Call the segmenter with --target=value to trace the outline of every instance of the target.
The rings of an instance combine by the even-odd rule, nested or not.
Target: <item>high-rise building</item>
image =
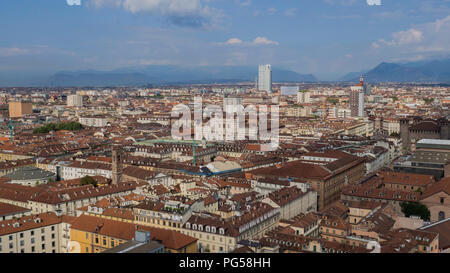
[[[32,103],[30,102],[25,102],[17,101],[15,102],[9,102],[9,114],[10,118],[19,118],[23,116],[28,114],[32,114]]]
[[[271,65],[269,64],[265,65],[260,65],[259,68],[258,86],[258,90],[261,91],[273,92],[272,91],[272,74]]]
[[[310,92],[305,90],[306,91],[299,91],[297,94],[297,102],[300,104],[304,104],[311,103]]]
[[[67,106],[72,107],[82,107],[83,105],[83,96],[77,95],[69,95],[67,98]]]
[[[351,87],[350,98],[350,102],[351,116],[354,117],[363,117],[364,115],[364,81],[362,76],[360,79],[360,83],[356,85]]]

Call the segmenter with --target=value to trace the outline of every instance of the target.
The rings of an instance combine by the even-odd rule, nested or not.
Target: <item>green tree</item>
[[[93,178],[90,176],[86,176],[81,179],[80,186],[91,184],[95,186],[93,187],[97,187],[98,185],[97,181]]]
[[[65,122],[57,124],[53,123],[50,123],[38,128],[35,128],[33,131],[34,134],[46,134],[50,132],[50,131],[54,131],[65,130],[74,131],[83,129],[83,127],[80,123],[76,122]]]
[[[399,205],[401,205],[402,211],[405,215],[407,217],[414,216],[418,216],[422,219],[426,221],[430,221],[430,212],[428,208],[424,205],[418,202],[403,202]]]
[[[398,137],[400,137],[399,133],[395,132],[394,132],[389,135],[392,137],[400,138]]]
[[[339,99],[335,97],[331,97],[327,98],[327,100],[328,102],[333,104],[336,105],[339,101]]]

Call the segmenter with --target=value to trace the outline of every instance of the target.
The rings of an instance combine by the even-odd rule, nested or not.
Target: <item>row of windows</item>
[[[92,236],[94,241],[96,245],[99,245],[101,240],[103,246],[107,246],[109,238],[110,240],[110,247],[113,248],[116,246],[116,241],[119,243],[117,245],[124,243],[124,241],[122,240],[114,240],[116,239],[105,237],[99,237],[98,235],[94,235],[94,233]],[[85,233],[86,239],[88,241],[91,236],[88,234],[90,233]]]
[[[36,248],[35,246],[31,246],[31,251],[33,254],[36,250]],[[9,243],[9,248],[10,250],[14,248],[14,244],[13,243]],[[45,251],[46,247],[46,245],[44,244],[41,245],[41,250],[44,251]],[[51,244],[52,248],[55,248],[56,246],[56,244],[54,240]],[[20,247],[24,247],[24,240],[20,241]],[[24,249],[21,249],[20,253],[24,253]],[[2,247],[0,244],[0,252],[2,252]],[[53,250],[53,253],[55,253],[55,250]],[[12,252],[11,250],[10,252]]]
[[[30,232],[30,236],[34,236],[36,231],[32,230],[28,232]],[[20,232],[22,233],[19,233],[19,238],[24,238],[24,232]],[[9,235],[8,237],[9,241],[12,241],[14,237],[13,235]],[[55,226],[51,226],[51,231],[55,231]],[[51,236],[53,240],[55,238],[55,234],[53,232]],[[45,233],[45,228],[42,228],[41,231],[42,234]],[[43,242],[45,240],[45,236],[44,235],[41,238]],[[0,236],[0,243],[2,242],[2,238]],[[34,240],[34,238],[31,239]]]

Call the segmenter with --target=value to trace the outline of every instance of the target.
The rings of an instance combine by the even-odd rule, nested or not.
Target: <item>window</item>
[[[13,243],[9,243],[9,248],[12,249],[13,247]]]
[[[53,225],[51,228],[51,231],[54,231],[55,229],[55,227]]]
[[[34,236],[34,231],[30,231],[30,235],[33,236]]]
[[[23,238],[24,237],[24,233],[20,233],[20,238]]]
[[[42,244],[42,250],[45,250],[45,244]]]
[[[444,198],[442,196],[440,199],[440,203],[443,204],[444,204]]]
[[[103,241],[103,245],[104,245],[108,244],[106,243],[106,239],[104,237]]]
[[[442,221],[442,220],[446,219],[445,216],[445,212],[444,211],[440,211],[438,214],[438,221]]]
[[[22,239],[20,242],[20,246],[24,246],[24,241]]]
[[[33,238],[31,238],[31,244],[34,244],[35,243],[35,239]]]
[[[13,240],[13,236],[11,234],[9,237],[10,242],[11,241]]]
[[[89,239],[89,233],[86,233],[86,239]]]
[[[32,246],[31,251],[32,252],[34,253],[35,252],[35,248],[36,247]]]

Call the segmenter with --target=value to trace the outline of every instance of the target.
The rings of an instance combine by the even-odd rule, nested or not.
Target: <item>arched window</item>
[[[444,211],[440,211],[438,214],[438,221],[440,221],[446,219],[445,216],[445,212]]]

